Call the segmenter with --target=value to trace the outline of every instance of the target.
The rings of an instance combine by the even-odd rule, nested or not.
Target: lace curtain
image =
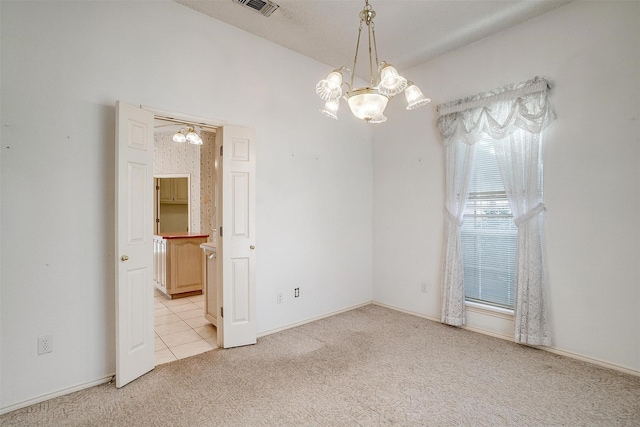
[[[468,194],[475,152],[475,143],[482,139],[492,138],[501,175],[518,230],[516,263],[515,338],[516,342],[532,345],[550,345],[546,311],[544,272],[542,249],[542,215],[545,210],[542,199],[541,131],[555,119],[547,99],[548,81],[536,77],[532,80],[438,106],[438,127],[445,146],[446,170],[445,242],[443,272],[441,322],[452,325],[464,325],[464,276],[462,262],[460,227]]]
[[[464,324],[464,303],[465,299],[461,236],[460,228],[462,224],[465,207],[468,196],[476,150],[476,145],[460,144],[450,144],[446,147],[445,156],[446,184],[445,197],[445,264],[443,280],[446,285],[442,290],[442,301],[441,322],[451,325],[459,326]]]

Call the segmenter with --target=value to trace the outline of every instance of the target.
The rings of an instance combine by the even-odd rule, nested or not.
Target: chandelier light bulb
[[[405,96],[408,104],[406,108],[407,110],[411,110],[420,107],[429,103],[431,99],[425,97],[421,91],[416,85],[409,81],[407,88],[405,90]]]
[[[327,116],[332,118],[336,120],[338,120],[337,113],[339,106],[339,99],[337,99],[333,101],[327,101],[324,105],[322,109],[320,111]]]
[[[173,141],[178,143],[182,143],[186,142],[186,135],[183,133],[184,129],[181,129],[181,130],[173,135],[172,139]]]
[[[342,95],[342,91],[341,87],[342,83],[342,74],[337,71],[333,71],[328,75],[326,79],[320,81],[316,86],[316,92],[323,100],[328,101],[333,101],[339,99]]]
[[[189,128],[186,136],[186,140],[192,144],[195,145],[202,145],[203,141],[199,135],[195,132],[193,128]]]
[[[380,73],[380,82],[378,86],[380,93],[391,97],[396,95],[403,91],[407,86],[407,80],[398,74],[397,70],[392,66],[383,62],[383,67]]]

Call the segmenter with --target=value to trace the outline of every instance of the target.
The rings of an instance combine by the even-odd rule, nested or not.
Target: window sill
[[[513,320],[514,316],[514,311],[509,309],[502,308],[478,303],[475,302],[465,301],[465,308],[469,311],[492,316],[509,320]]]

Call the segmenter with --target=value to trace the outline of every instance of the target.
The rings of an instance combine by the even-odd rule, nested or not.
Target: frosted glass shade
[[[408,87],[405,90],[405,96],[408,104],[406,108],[407,110],[411,110],[419,107],[425,105],[431,101],[431,99],[425,97],[421,91],[417,86],[410,82]]]
[[[381,94],[391,97],[396,95],[403,91],[407,86],[407,80],[403,77],[399,75],[397,71],[394,67],[390,65],[386,65],[380,72],[380,81],[378,85],[378,89]]]
[[[175,142],[182,143],[186,142],[186,138],[185,134],[181,132],[178,132],[173,135],[172,140]]]
[[[323,107],[320,111],[327,116],[337,120],[337,113],[339,106],[339,99],[332,101],[327,101]]]
[[[382,114],[368,121],[370,123],[375,124],[379,123],[383,123],[387,121],[387,117]]]
[[[192,128],[186,136],[186,140],[190,142],[191,144],[196,145],[201,145],[203,144],[203,140],[201,138]]]
[[[353,114],[357,117],[366,121],[369,121],[383,114],[389,99],[389,97],[381,94],[374,88],[362,88],[348,93],[348,103]]]
[[[326,79],[320,81],[316,86],[316,92],[323,100],[327,101],[331,101],[339,99],[342,94],[342,88],[341,90],[342,80],[342,76],[340,72],[334,71],[329,74]]]

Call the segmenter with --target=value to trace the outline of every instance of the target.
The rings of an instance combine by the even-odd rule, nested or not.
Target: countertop
[[[205,233],[185,232],[169,232],[165,233],[161,233],[154,236],[164,239],[175,239],[196,238],[208,238],[209,235]]]

